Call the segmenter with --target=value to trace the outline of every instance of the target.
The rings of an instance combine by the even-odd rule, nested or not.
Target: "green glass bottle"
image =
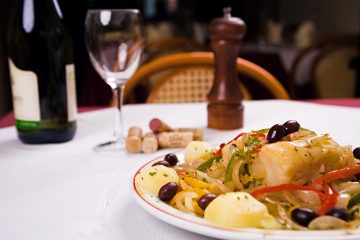
[[[14,5],[14,10],[10,16],[7,34],[7,49],[16,125],[19,138],[22,142],[34,144],[41,143],[55,143],[68,141],[72,139],[76,131],[76,118],[77,108],[76,103],[75,74],[72,41],[62,21],[63,16],[57,0],[20,0]]]

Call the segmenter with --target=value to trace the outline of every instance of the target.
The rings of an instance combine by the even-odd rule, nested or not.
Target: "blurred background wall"
[[[342,1],[336,0],[305,0],[297,1],[279,0],[278,4],[279,10],[279,19],[289,25],[297,26],[302,22],[309,19],[315,22],[320,37],[332,34],[347,33],[359,33],[360,11],[360,0],[346,0]]]

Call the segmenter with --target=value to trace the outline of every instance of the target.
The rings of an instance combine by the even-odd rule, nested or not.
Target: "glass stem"
[[[119,143],[123,142],[125,137],[123,130],[123,123],[122,110],[123,100],[124,84],[118,84],[113,90],[116,104],[115,107],[115,126],[114,133],[115,141]]]

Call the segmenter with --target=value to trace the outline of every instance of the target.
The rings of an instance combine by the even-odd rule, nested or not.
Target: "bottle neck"
[[[62,21],[63,15],[57,0],[22,0],[22,4],[20,4],[22,15],[22,24],[24,31],[28,33],[32,31],[35,26],[40,19],[45,18],[45,21]]]

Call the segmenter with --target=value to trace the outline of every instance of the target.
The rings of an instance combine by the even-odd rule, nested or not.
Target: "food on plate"
[[[350,229],[358,228],[360,224],[360,147],[353,150],[351,146],[341,146],[331,138],[329,134],[320,135],[310,130],[301,127],[297,121],[291,120],[281,124],[276,124],[269,128],[241,133],[227,143],[216,148],[205,142],[193,141],[188,144],[184,151],[184,159],[179,160],[175,153],[167,154],[164,159],[154,163],[152,167],[142,169],[137,176],[137,183],[146,191],[179,210],[199,217],[224,227],[303,230]],[[154,172],[155,166],[160,177],[151,177],[149,173]],[[167,178],[163,177],[166,171]]]
[[[248,193],[244,192],[230,192],[228,193],[222,194],[215,198],[207,207],[204,212],[204,219],[208,220],[223,226],[244,228],[247,227],[261,227],[261,223],[262,219],[269,217],[268,211],[265,205],[258,201]]]
[[[141,187],[146,191],[150,193],[155,196],[157,196],[161,187],[170,182],[178,182],[179,178],[175,170],[171,168],[167,167],[163,165],[157,165],[150,167],[141,172],[138,177],[138,181]]]
[[[184,157],[185,162],[191,162],[200,159],[206,160],[206,159],[210,158],[211,151],[213,150],[213,146],[210,144],[205,142],[199,141],[191,141],[186,147],[184,151]]]

